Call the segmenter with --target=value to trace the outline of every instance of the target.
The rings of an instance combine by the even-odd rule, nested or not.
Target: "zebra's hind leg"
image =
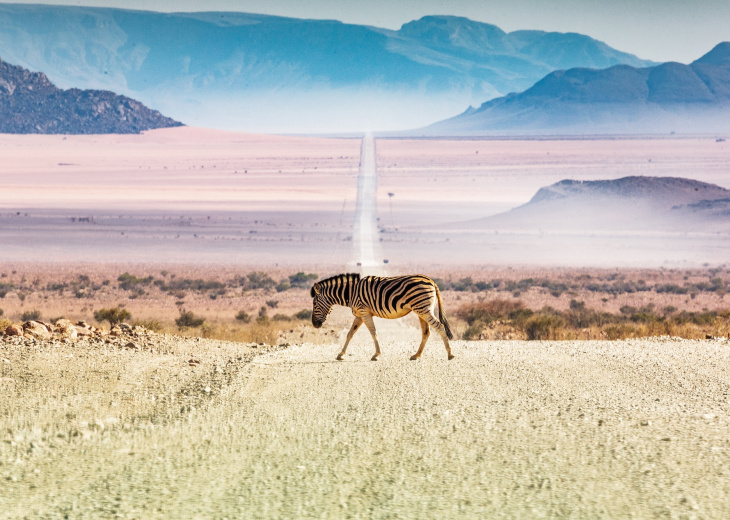
[[[430,326],[436,330],[440,334],[442,338],[447,352],[448,358],[450,360],[454,359],[455,356],[452,354],[448,338],[444,327],[436,317],[432,314],[434,313],[430,313],[424,317]]]
[[[336,359],[342,361],[347,349],[348,345],[355,333],[359,328],[362,325],[363,321],[360,317],[355,317],[355,318],[346,339],[346,341],[342,350]]]
[[[373,319],[372,315],[368,315],[363,317],[363,321],[370,332],[374,342],[376,351],[371,360],[376,362],[379,356],[380,356],[381,352]]]
[[[412,356],[411,356],[410,360],[416,360],[420,358],[430,334],[430,330],[428,322],[423,318],[419,315],[419,321],[421,326],[422,334],[422,340],[417,352]]]

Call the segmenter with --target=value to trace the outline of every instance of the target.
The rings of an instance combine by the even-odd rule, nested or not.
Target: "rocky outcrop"
[[[53,333],[53,327],[49,324],[37,321],[28,321],[22,324],[23,331],[23,335],[27,337],[38,339],[47,339],[51,337]]]
[[[53,85],[44,74],[34,72],[0,61],[0,133],[25,134],[105,134],[116,133],[120,134],[139,133],[146,130],[179,126],[183,124],[164,116],[133,99],[107,91],[70,89],[62,90]]]
[[[4,338],[9,339],[13,338],[32,343],[42,341],[48,341],[66,343],[81,341],[90,341],[102,344],[109,344],[139,350],[148,346],[158,334],[141,326],[132,326],[123,323],[114,326],[110,331],[92,326],[84,321],[80,321],[75,324],[67,319],[58,319],[54,325],[39,321],[28,321],[20,325],[11,325],[0,331],[0,341]]]
[[[23,331],[22,326],[13,325],[9,325],[5,330],[5,334],[8,336],[21,336],[23,335]]]

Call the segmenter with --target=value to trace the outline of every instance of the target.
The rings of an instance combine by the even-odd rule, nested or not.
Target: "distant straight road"
[[[385,274],[381,249],[379,243],[377,225],[377,164],[374,140],[372,134],[366,133],[362,141],[360,165],[359,171],[353,243],[354,247],[354,259],[353,264],[359,264],[361,275],[381,275]]]

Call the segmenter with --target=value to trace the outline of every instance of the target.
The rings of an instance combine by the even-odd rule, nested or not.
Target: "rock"
[[[10,325],[5,329],[5,333],[9,336],[21,336],[23,335],[23,331],[22,327],[14,325]]]
[[[182,124],[164,116],[133,99],[107,91],[74,89],[62,90],[53,85],[44,74],[31,71],[0,61],[0,94],[3,98],[3,116],[0,120],[0,133],[83,134],[121,134],[138,133],[150,129],[182,126]]]
[[[77,333],[77,336],[80,336],[89,337],[93,335],[93,331],[90,328],[80,327],[78,325],[74,327]]]
[[[109,334],[113,336],[119,336],[123,335],[122,329],[117,325],[116,325],[110,330]]]
[[[55,323],[55,327],[59,329],[66,329],[74,326],[71,321],[67,319],[61,318],[62,319],[58,319]]]
[[[125,346],[125,348],[136,350],[140,350],[140,346],[137,344],[133,342],[128,342]]]
[[[28,321],[23,324],[23,329],[24,335],[34,338],[41,339],[47,339],[51,337],[51,331],[44,323],[35,321]]]
[[[63,338],[68,339],[76,339],[78,336],[77,328],[72,324],[70,320],[64,319],[58,319],[55,324],[57,331]]]

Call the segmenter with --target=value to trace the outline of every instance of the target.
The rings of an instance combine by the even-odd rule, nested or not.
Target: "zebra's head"
[[[310,294],[313,299],[313,305],[312,322],[315,328],[320,328],[332,310],[334,305],[349,306],[354,289],[360,281],[360,274],[354,273],[337,275],[315,283],[311,289]]]
[[[320,283],[315,283],[311,289],[310,294],[313,299],[312,323],[315,328],[319,328],[321,327],[332,310],[334,303],[322,289],[323,289]]]

